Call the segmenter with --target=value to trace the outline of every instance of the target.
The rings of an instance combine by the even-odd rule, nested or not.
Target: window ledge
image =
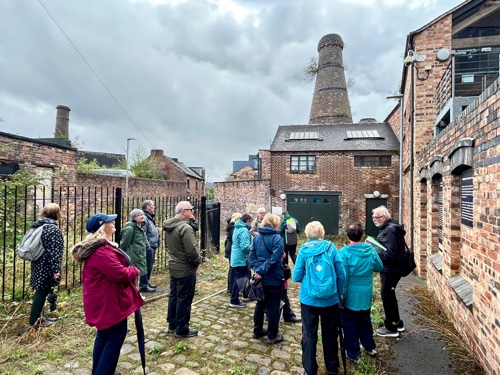
[[[435,253],[428,258],[440,274],[441,272],[442,274],[442,262],[443,264],[442,254],[440,253]]]
[[[460,275],[456,275],[447,280],[447,282],[455,292],[460,299],[465,305],[469,310],[472,310],[473,304],[473,286],[466,280]]]

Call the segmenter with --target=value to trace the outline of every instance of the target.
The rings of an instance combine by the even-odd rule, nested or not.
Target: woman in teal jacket
[[[240,290],[238,284],[238,279],[241,284],[241,280],[250,274],[247,261],[252,243],[252,238],[250,231],[252,220],[252,216],[246,213],[235,224],[232,239],[231,255],[230,260],[230,265],[233,269],[234,275],[234,280],[231,292],[230,303],[230,307],[237,308],[241,308],[246,307],[244,303],[240,302],[239,295]]]
[[[371,245],[360,242],[363,235],[363,228],[360,222],[356,222],[348,226],[346,231],[347,235],[351,242],[340,250],[340,255],[345,271],[346,277],[343,292],[343,310],[341,310],[341,317],[343,325],[345,346],[348,358],[355,362],[359,361],[360,351],[360,342],[369,355],[373,356],[377,354],[375,342],[373,338],[373,329],[370,314],[373,290],[373,272],[379,272],[383,269],[383,264],[377,253]]]
[[[323,239],[325,233],[324,228],[320,222],[314,221],[306,225],[305,232],[308,240],[300,247],[292,275],[293,281],[302,283],[299,296],[301,305],[302,327],[302,363],[307,375],[316,375],[318,371],[318,365],[316,359],[319,320],[321,320],[321,326],[324,362],[328,374],[337,374],[339,366],[338,352],[337,329],[339,321],[339,305],[344,283],[344,270],[336,246],[332,243]],[[329,280],[328,284],[320,283],[328,287],[326,295],[320,297],[312,281],[319,281],[311,274],[316,271],[330,277],[321,280]],[[312,265],[309,270],[308,266],[313,257],[324,260],[316,266]]]

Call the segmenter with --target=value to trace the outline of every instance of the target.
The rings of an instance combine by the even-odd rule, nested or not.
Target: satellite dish
[[[436,59],[439,61],[443,62],[449,59],[450,55],[451,55],[450,51],[446,48],[442,48],[438,50],[436,54]]]

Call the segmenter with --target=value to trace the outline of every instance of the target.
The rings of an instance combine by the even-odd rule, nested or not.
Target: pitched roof
[[[193,170],[182,163],[183,162],[178,161],[178,159],[169,157],[165,155],[162,155],[173,164],[179,168],[183,173],[194,178],[198,179],[203,180],[203,177],[201,176]]]
[[[101,152],[83,151],[78,150],[78,158],[85,158],[88,162],[92,162],[95,159],[100,166],[109,168],[114,167],[119,164],[125,159],[125,155],[120,154],[104,153]]]
[[[269,151],[276,152],[319,151],[376,151],[389,150],[393,151],[399,149],[399,141],[391,126],[387,123],[360,123],[354,124],[314,125],[285,125],[279,126]],[[298,133],[305,133],[303,137]]]

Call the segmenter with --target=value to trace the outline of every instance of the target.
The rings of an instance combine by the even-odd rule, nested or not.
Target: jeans
[[[127,331],[127,319],[124,320],[109,328],[102,330],[98,330],[94,343],[92,373],[94,375],[113,375],[115,372],[119,357],[121,348],[126,337]]]
[[[318,307],[306,305],[301,303],[302,327],[302,364],[307,375],[316,375],[318,371],[318,365],[316,359],[319,321],[321,317],[321,330],[323,349],[323,353],[325,365],[328,372],[337,372],[339,367],[338,350],[338,340],[337,342],[338,330],[339,312],[337,304],[326,307]]]
[[[191,305],[195,294],[196,278],[196,273],[195,273],[179,278],[170,277],[170,292],[168,305],[167,320],[170,329],[176,329],[176,333],[179,335],[183,335],[189,333],[189,325],[191,313]]]
[[[385,316],[384,325],[387,329],[393,332],[397,332],[397,326],[400,320],[398,304],[395,290],[397,285],[401,278],[401,275],[396,273],[390,272],[380,272],[381,284],[381,299],[382,299]]]
[[[36,289],[33,299],[31,311],[29,321],[29,325],[34,325],[38,319],[39,318],[44,306],[47,297],[50,292],[51,288],[50,287],[48,288]]]
[[[147,287],[149,283],[149,279],[148,279],[147,275],[141,275],[139,279],[139,288],[145,288]]]
[[[151,276],[154,263],[155,259],[155,253],[156,249],[155,248],[151,248],[146,251],[147,275],[147,277],[148,283],[151,279]]]
[[[373,328],[370,315],[370,309],[366,310],[355,311],[344,308],[340,312],[344,334],[344,343],[348,358],[356,359],[361,355],[359,342],[361,341],[361,345],[365,348],[366,351],[370,352],[376,348],[376,345],[373,336]]]
[[[288,257],[289,255],[295,265],[296,257],[296,250],[297,244],[293,244],[295,245],[286,245],[284,246],[285,250],[285,256],[284,263],[288,265],[289,264],[288,259]]]
[[[247,267],[245,266],[242,266],[238,267],[233,267],[233,273],[234,279],[233,284],[231,290],[231,294],[230,303],[233,304],[240,304],[239,295],[240,291],[238,285],[238,279],[244,278],[245,277],[249,277],[249,271]]]
[[[234,281],[234,269],[230,266],[229,265],[227,280],[228,282],[227,287],[227,291],[230,292],[231,292]]]
[[[280,309],[281,301],[283,290],[283,284],[279,285],[263,285],[264,293],[265,297],[264,301],[258,301],[255,307],[254,314],[254,333],[259,333],[263,331],[264,317],[264,312],[267,308],[268,323],[267,334],[268,339],[275,339],[278,333],[280,314],[281,316]]]

